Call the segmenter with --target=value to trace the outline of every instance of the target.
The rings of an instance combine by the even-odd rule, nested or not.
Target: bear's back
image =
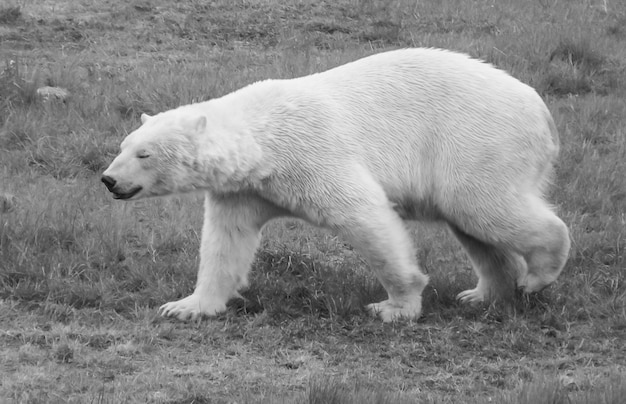
[[[446,108],[468,108],[473,110],[482,106],[497,110],[511,106],[516,109],[520,107],[531,108],[533,113],[543,107],[543,102],[534,89],[492,65],[464,54],[434,48],[413,48],[380,53],[316,74],[300,78],[309,88],[324,92],[325,97],[347,103],[366,104],[370,102],[378,108],[387,106],[391,109],[398,110],[416,105],[421,111],[439,116],[441,111],[450,116]]]
[[[457,169],[475,170],[479,168],[485,172],[514,170],[520,173],[529,168],[541,170],[552,161],[558,150],[558,137],[550,114],[542,99],[534,89],[491,65],[463,54],[443,50],[418,48],[384,52],[355,61],[321,73],[297,79],[299,91],[307,93],[313,99],[326,101],[327,109],[336,111],[334,127],[345,136],[357,139],[367,162],[372,165],[394,168],[390,157],[403,162],[389,176],[399,175],[411,168],[432,173],[432,177],[452,166],[450,161],[453,157]],[[514,159],[521,159],[525,164],[516,163]]]
[[[254,84],[226,98],[231,110],[243,110],[246,114],[237,122],[245,122],[275,167],[288,171],[296,167],[304,172],[315,172],[321,169],[349,170],[356,165],[363,167],[381,184],[392,200],[400,200],[409,189],[414,194],[432,194],[439,184],[449,182],[448,190],[467,182],[491,184],[494,188],[506,187],[508,183],[517,183],[521,187],[531,186],[542,178],[556,155],[558,148],[556,131],[548,109],[535,91],[503,71],[466,55],[435,49],[405,49],[373,55],[320,73],[289,80],[269,80]]]

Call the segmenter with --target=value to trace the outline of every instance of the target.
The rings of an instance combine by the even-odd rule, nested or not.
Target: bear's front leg
[[[271,216],[270,210],[252,198],[243,196],[222,197],[218,198],[207,194],[205,201],[205,213],[200,250],[200,263],[196,286],[193,294],[180,300],[163,304],[159,310],[160,314],[167,317],[175,317],[180,320],[195,319],[205,316],[213,316],[226,310],[228,300],[237,296],[240,288],[247,286],[247,276],[260,240],[260,229]]]
[[[417,262],[413,241],[403,222],[386,195],[381,185],[360,165],[355,165],[341,171],[344,176],[340,178],[332,174],[320,175],[324,180],[324,186],[330,190],[323,198],[317,200],[318,212],[323,212],[325,216],[322,223],[343,235],[367,258],[378,279],[386,290],[389,298],[381,302],[369,304],[366,309],[386,322],[401,318],[410,319],[418,319],[422,312],[422,293],[428,282],[428,276],[421,271]]]

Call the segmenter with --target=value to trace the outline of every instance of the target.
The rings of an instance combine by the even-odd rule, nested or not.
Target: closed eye
[[[144,159],[150,157],[150,154],[146,151],[142,151],[137,154],[137,158]]]

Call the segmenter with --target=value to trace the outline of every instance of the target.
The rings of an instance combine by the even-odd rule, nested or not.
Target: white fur
[[[291,80],[269,80],[253,84],[216,100],[185,106],[150,117],[142,116],[143,125],[125,139],[121,152],[104,174],[116,183],[111,189],[119,197],[137,198],[198,190],[206,191],[206,212],[197,285],[192,296],[161,306],[162,314],[186,319],[225,311],[225,303],[247,284],[247,275],[265,222],[279,216],[294,216],[341,233],[367,256],[375,273],[389,294],[389,299],[369,307],[387,321],[399,316],[417,318],[421,313],[421,294],[429,279],[418,267],[412,242],[401,219],[445,220],[467,251],[479,278],[477,288],[460,293],[460,300],[470,303],[510,294],[516,282],[528,291],[539,290],[555,280],[563,267],[569,250],[568,230],[542,198],[558,148],[558,136],[549,111],[534,90],[492,66],[457,53],[433,49],[408,49],[377,54],[322,73]]]

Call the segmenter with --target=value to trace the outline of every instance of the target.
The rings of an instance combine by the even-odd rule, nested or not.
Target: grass
[[[131,2],[11,1],[0,8],[0,382],[0,401],[14,402],[309,403],[453,403],[620,403],[625,392],[626,358],[622,344],[626,337],[626,132],[626,52],[623,46],[626,5],[617,1],[431,1],[341,0],[334,2],[295,1]],[[362,306],[385,296],[361,257],[334,235],[292,220],[280,221],[268,226],[252,272],[250,288],[218,318],[182,324],[156,316],[158,305],[191,292],[195,279],[202,208],[201,196],[191,195],[125,204],[112,200],[98,180],[124,136],[138,125],[139,115],[216,97],[259,79],[292,77],[320,71],[377,51],[410,46],[436,46],[462,51],[493,63],[536,88],[551,108],[561,135],[561,153],[550,198],[570,228],[574,245],[565,272],[553,286],[538,295],[516,295],[513,307],[462,307],[453,297],[476,282],[463,252],[440,226],[410,225],[419,249],[419,260],[432,279],[424,298],[424,317],[418,321],[383,324],[365,313]],[[35,89],[45,85],[64,87],[73,95],[64,103],[39,100]]]

